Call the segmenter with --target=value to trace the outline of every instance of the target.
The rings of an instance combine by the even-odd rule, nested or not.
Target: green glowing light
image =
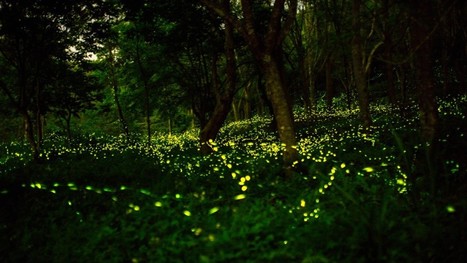
[[[219,211],[219,207],[214,207],[209,210],[209,214],[213,214]]]
[[[447,206],[446,207],[446,211],[449,213],[454,213],[456,211],[454,207],[455,206],[449,205]]]

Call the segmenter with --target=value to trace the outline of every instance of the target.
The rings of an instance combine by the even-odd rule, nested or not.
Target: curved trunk
[[[227,85],[221,95],[217,69],[217,56],[214,57],[212,72],[213,84],[216,94],[216,104],[213,112],[206,124],[202,128],[200,135],[201,152],[204,154],[208,154],[213,151],[208,143],[210,140],[214,140],[228,115],[231,109],[234,96],[237,90],[236,87],[236,62],[234,44],[233,25],[229,20],[225,19],[225,31],[224,29],[225,37],[225,42],[224,44],[226,60],[226,65]],[[230,11],[230,4],[228,0],[224,0],[223,4],[225,9]]]

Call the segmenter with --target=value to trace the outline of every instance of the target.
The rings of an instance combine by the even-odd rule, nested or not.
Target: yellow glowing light
[[[228,163],[230,164],[227,164],[227,166],[230,170],[232,168],[232,164]]]
[[[306,201],[302,199],[300,202],[300,206],[302,207],[305,207],[306,205]]]
[[[185,216],[190,217],[191,216],[191,212],[187,210],[186,209],[183,213]]]
[[[251,179],[252,178],[248,175],[246,176],[245,177],[246,181],[250,181]]]
[[[345,162],[344,164],[343,162],[340,166],[341,169],[344,169],[346,166]]]
[[[234,200],[241,200],[246,198],[246,195],[244,194],[240,194],[236,196],[235,195]]]
[[[244,191],[245,191],[249,188],[246,186],[242,186],[241,190]]]
[[[181,195],[177,193],[176,196],[175,194],[176,199],[180,199],[181,197]]]
[[[157,201],[153,204],[157,207],[162,207],[163,206],[162,202],[158,201]]]
[[[195,228],[197,229],[193,229],[195,230],[193,231],[196,236],[198,236],[202,233],[202,229],[200,228]]]
[[[449,205],[446,207],[446,211],[449,213],[454,213],[456,211],[454,207],[455,206]]]
[[[364,168],[363,169],[363,170],[369,173],[373,172],[375,170],[371,167],[366,167]]]
[[[208,239],[209,241],[214,242],[215,240],[215,236],[213,234],[209,234]]]
[[[134,211],[140,211],[140,207],[137,205],[133,207]]]
[[[232,172],[231,174],[233,179],[235,179],[237,175],[235,172]]]
[[[220,156],[222,157],[221,158],[224,160],[226,160],[226,155],[224,154]]]

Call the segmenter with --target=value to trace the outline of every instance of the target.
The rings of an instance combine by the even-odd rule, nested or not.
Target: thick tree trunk
[[[352,15],[353,15],[352,22],[353,33],[354,35],[352,41],[352,54],[353,70],[358,96],[360,115],[361,120],[363,125],[363,131],[366,132],[368,131],[370,127],[372,122],[369,107],[369,95],[367,85],[366,74],[364,66],[363,57],[363,46],[361,32],[360,10],[361,8],[361,0],[353,0],[353,4]]]
[[[435,89],[433,73],[432,48],[433,41],[430,35],[432,28],[432,18],[433,12],[431,3],[420,3],[420,1],[412,1],[411,9],[412,13],[411,42],[412,48],[415,49],[414,63],[415,69],[415,84],[417,89],[418,95],[422,136],[427,142],[433,142],[437,134],[438,118],[438,113],[435,93]]]
[[[384,56],[386,60],[391,61],[392,59],[392,38],[388,23],[389,23],[390,6],[392,5],[392,0],[383,0],[383,18],[385,27],[383,32],[384,36]],[[397,106],[396,91],[394,80],[393,65],[390,63],[386,63],[385,66],[386,77],[387,87],[387,93],[389,101],[392,106]]]
[[[151,144],[151,121],[150,116],[151,118],[150,96],[150,88],[148,75],[145,70],[143,64],[141,60],[139,43],[137,43],[136,50],[136,59],[143,83],[144,89],[144,105],[145,117],[147,133],[147,142],[148,148]]]
[[[282,53],[281,46],[292,25],[295,21],[297,8],[297,0],[291,0],[287,2],[284,0],[276,0],[272,6],[271,13],[268,23],[266,34],[259,34],[256,30],[255,12],[252,0],[241,0],[242,16],[241,20],[233,16],[229,9],[226,8],[225,1],[223,6],[216,1],[200,0],[207,6],[227,21],[231,22],[243,37],[247,43],[249,48],[255,57],[265,81],[266,91],[269,101],[271,102],[279,136],[282,143],[286,145],[283,154],[286,175],[291,175],[292,168],[292,164],[298,160],[298,153],[296,149],[296,142],[293,119],[292,108],[288,100],[281,69],[284,66],[280,64]],[[287,12],[286,16],[283,15]]]
[[[229,113],[231,108],[231,103],[232,99],[228,97],[221,99],[221,103],[217,104],[211,117],[205,127],[201,130],[200,134],[201,152],[204,154],[208,154],[212,152],[212,150],[208,143],[210,139],[214,141],[218,133]]]
[[[266,83],[266,91],[274,112],[277,128],[281,142],[286,145],[283,154],[283,158],[285,167],[291,169],[292,165],[298,158],[298,153],[296,147],[297,144],[295,135],[294,122],[292,116],[291,108],[286,99],[286,95],[284,91],[280,70],[274,57],[270,56],[266,56],[261,62],[261,67]]]

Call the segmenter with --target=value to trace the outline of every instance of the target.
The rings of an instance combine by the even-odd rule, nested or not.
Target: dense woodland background
[[[438,120],[436,97],[464,93],[466,85],[466,4],[461,1],[400,1],[392,0],[370,1],[189,1],[68,1],[1,1],[1,36],[0,40],[2,140],[26,137],[37,156],[44,133],[64,132],[71,139],[75,133],[146,134],[149,143],[153,132],[171,132],[199,128],[201,144],[215,138],[221,126],[228,121],[247,119],[254,115],[274,114],[280,138],[288,147],[296,144],[291,111],[294,107],[304,107],[308,112],[332,111],[336,103],[343,103],[350,109],[358,107],[363,130],[371,129],[372,117],[369,106],[374,101],[384,100],[402,111],[410,100],[418,101],[423,136],[431,142],[436,135]],[[289,147],[285,158],[296,159],[294,150]],[[326,107],[319,107],[322,100]]]
[[[467,234],[467,121],[467,2],[457,0],[37,0],[0,0],[0,262],[432,262],[462,262],[466,257]]]

